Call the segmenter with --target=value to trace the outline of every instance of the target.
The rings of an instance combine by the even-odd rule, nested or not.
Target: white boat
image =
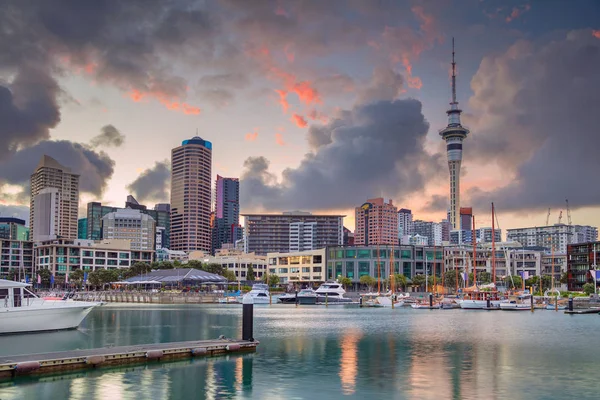
[[[26,288],[32,285],[29,284],[5,280],[0,280],[0,334],[23,333],[72,329],[77,328],[92,309],[101,304],[94,302],[83,302],[68,300],[48,300],[40,298]]]
[[[376,301],[384,307],[391,307],[392,305],[392,300],[391,296],[378,296],[377,298],[376,296]],[[394,304],[394,307],[402,307],[405,303],[401,300],[395,300],[393,304]]]
[[[481,300],[463,299],[460,303],[461,310],[462,309],[487,309],[487,300]],[[491,301],[490,302],[490,307],[494,308],[498,308],[502,302],[499,300],[493,300]]]
[[[297,300],[299,304],[306,305],[312,305],[316,304],[317,300],[317,293],[312,289],[308,288],[300,290],[298,293],[290,293],[280,296],[277,301],[281,303],[285,303],[292,304],[296,303]]]
[[[237,298],[239,303],[242,303],[245,296],[251,296],[254,304],[270,304],[270,296],[268,286],[267,284],[255,284],[252,286],[252,290],[245,295]]]
[[[506,311],[527,311],[531,310],[531,306],[529,304],[510,301],[511,302],[505,302],[500,304],[500,309]]]
[[[317,295],[317,303],[351,303],[353,299],[346,298],[342,296],[347,292],[343,289],[342,285],[336,282],[324,282],[315,292]]]
[[[412,305],[411,303],[411,308],[416,309],[440,309],[440,304],[438,303],[433,303],[432,307],[431,305],[430,307],[428,303],[413,303]]]

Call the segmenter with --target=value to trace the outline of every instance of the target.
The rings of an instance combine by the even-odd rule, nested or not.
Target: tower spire
[[[456,96],[456,70],[455,55],[454,40],[454,36],[452,39],[452,104],[456,104],[457,103]]]

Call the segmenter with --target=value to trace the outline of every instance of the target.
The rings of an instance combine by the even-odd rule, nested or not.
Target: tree
[[[173,267],[174,269],[181,268],[182,266],[181,262],[179,260],[175,260],[173,263]]]
[[[69,282],[78,286],[80,286],[83,280],[84,274],[83,270],[79,269],[76,270],[69,274]]]
[[[522,279],[520,276],[516,275],[512,276],[512,280],[510,276],[507,276],[504,280],[506,284],[507,287],[513,288],[517,289],[522,287]]]
[[[235,273],[233,271],[226,269],[225,270],[222,276],[224,276],[228,281],[229,282],[233,282],[237,280]]]
[[[426,278],[424,275],[420,274],[413,276],[412,283],[413,285],[418,287],[420,288],[424,287],[426,282]]]
[[[595,285],[592,283],[587,283],[583,285],[583,292],[588,295],[595,293]]]
[[[563,272],[561,275],[560,279],[560,283],[563,284],[568,284],[568,272]]]
[[[223,274],[225,268],[220,264],[216,263],[206,263],[208,264],[204,264],[199,268],[207,272],[216,274],[221,275]]]
[[[46,268],[44,268],[37,271],[40,276],[42,285],[48,285],[50,284],[50,280],[51,274],[50,270]]]
[[[102,285],[99,272],[100,270],[96,271],[93,271],[88,274],[88,281],[91,286],[97,287]]]
[[[280,282],[280,278],[275,274],[270,274],[269,276],[268,274],[268,279],[269,285],[273,287],[279,284]]]
[[[455,271],[447,271],[444,277],[444,285],[448,288],[456,289],[456,275]]]
[[[365,285],[367,286],[369,291],[372,291],[373,286],[377,283],[376,279],[368,275],[362,275],[359,280],[360,284]]]
[[[402,288],[403,290],[406,288],[407,282],[407,278],[405,275],[401,274],[396,274],[395,273],[394,278],[395,289]]]
[[[339,283],[342,284],[345,289],[350,285],[352,285],[352,281],[351,278],[347,277],[342,277],[341,279],[340,277]]]
[[[269,275],[267,271],[265,271],[265,272],[262,276],[261,280],[266,284],[270,283],[269,282]]]
[[[202,270],[205,270],[206,264],[204,264],[199,260],[189,260],[187,264],[187,267],[190,268]],[[178,268],[176,265],[175,268]],[[206,271],[209,272],[211,271]]]
[[[492,282],[492,274],[484,271],[477,274],[477,279],[479,284],[487,284],[491,282]]]
[[[252,266],[252,264],[251,264],[247,266],[246,280],[249,281],[254,281],[255,279],[255,275],[254,270]]]

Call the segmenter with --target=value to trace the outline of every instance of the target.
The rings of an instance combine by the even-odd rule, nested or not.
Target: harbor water
[[[388,399],[600,399],[600,387],[596,372],[600,356],[597,344],[600,315],[569,316],[554,311],[519,312],[447,310],[373,309],[346,306],[308,307],[255,305],[254,335],[261,343],[256,353],[73,372],[48,376],[26,377],[0,382],[0,399],[222,399],[226,398],[299,399],[371,398]],[[0,337],[0,355],[9,355],[101,347],[216,338],[220,335],[241,337],[242,308],[238,305],[193,305],[187,306],[109,305],[94,310],[77,330],[69,331]]]

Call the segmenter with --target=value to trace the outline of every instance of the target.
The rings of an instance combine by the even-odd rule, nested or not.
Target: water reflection
[[[599,353],[589,343],[589,333],[600,329],[600,318],[571,319],[556,313],[471,313],[458,310],[421,313],[410,310],[375,310],[339,307],[321,308],[256,307],[255,336],[262,341],[256,354],[186,360],[115,369],[102,369],[49,377],[20,379],[15,382],[0,382],[0,399],[44,398],[103,399],[259,398],[264,399],[293,398],[331,398],[458,399],[595,398],[597,386],[593,373]],[[103,309],[91,317],[82,331],[11,337],[0,337],[0,350],[6,354],[5,344],[17,349],[40,348],[46,351],[97,346],[111,343],[116,345],[162,341],[175,341],[217,337],[220,333],[231,337],[238,336],[241,317],[241,307],[128,307]]]

